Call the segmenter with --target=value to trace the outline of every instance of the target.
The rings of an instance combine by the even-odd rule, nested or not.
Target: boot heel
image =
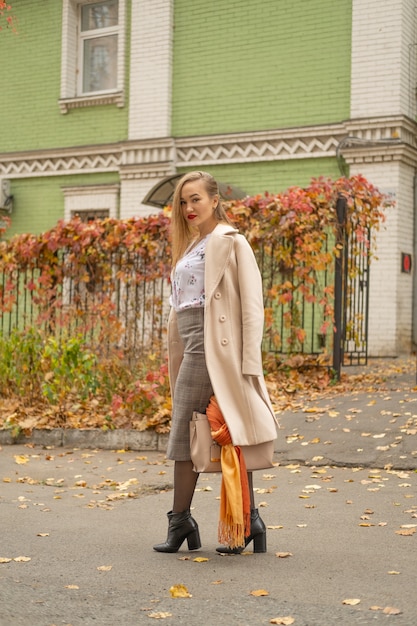
[[[254,553],[265,553],[267,550],[266,543],[266,532],[255,535],[253,539]]]
[[[191,551],[192,550],[196,550],[200,548],[201,548],[201,542],[199,532],[199,530],[197,529],[187,536],[188,549]]]

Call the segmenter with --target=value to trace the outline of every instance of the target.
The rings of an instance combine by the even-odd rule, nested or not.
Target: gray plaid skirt
[[[189,423],[194,411],[205,413],[211,396],[213,392],[206,365],[204,349],[204,307],[186,309],[177,313],[178,330],[184,345],[184,355],[175,385],[171,429],[167,449],[167,458],[177,461],[185,461],[190,460],[190,448]]]

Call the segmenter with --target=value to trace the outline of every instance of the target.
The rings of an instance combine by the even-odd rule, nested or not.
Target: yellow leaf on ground
[[[77,590],[79,589],[79,586],[75,585],[66,585],[65,587],[66,589]]]
[[[342,603],[346,605],[354,606],[360,603],[362,601],[359,599],[344,599]]]
[[[250,595],[257,596],[255,597],[268,596],[269,594],[269,592],[265,590],[261,589],[257,590],[254,590],[250,592]]]
[[[170,587],[170,594],[172,598],[191,598],[192,596],[188,591],[187,587],[185,585],[181,584],[177,584]]]
[[[18,556],[20,557],[15,557],[13,560],[16,562],[27,562],[31,561],[31,559],[30,557],[22,556]]]
[[[112,565],[104,565],[102,566],[98,566],[97,569],[99,571],[110,571],[112,569]]]
[[[398,615],[402,613],[403,612],[399,609],[395,607],[386,607],[383,609],[383,613],[389,615]]]
[[[277,556],[279,558],[286,558],[294,555],[290,552],[278,552],[274,555]]]
[[[291,616],[283,616],[285,617],[280,617],[272,618],[270,621],[271,624],[275,624],[284,626],[288,626],[292,625],[295,621],[295,619]]]
[[[10,558],[4,557],[0,557],[0,564],[4,563],[8,563],[12,561],[12,559]]]
[[[192,560],[195,562],[200,563],[209,561],[211,559],[204,557],[197,557]]]
[[[172,615],[172,614],[168,612],[157,612],[148,614],[148,615],[149,618],[162,619],[173,616]]]
[[[24,464],[28,463],[29,459],[29,457],[25,455],[14,455],[15,462],[18,464]]]
[[[416,529],[415,528],[411,528],[407,529],[404,528],[396,531],[395,532],[396,534],[404,536],[409,536],[413,535],[416,531]]]

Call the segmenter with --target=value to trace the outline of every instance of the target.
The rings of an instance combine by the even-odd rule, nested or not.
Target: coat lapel
[[[229,260],[233,246],[233,239],[232,235],[238,231],[229,225],[219,224],[213,231],[206,248],[205,279],[205,288],[206,306],[208,305],[222,277]]]

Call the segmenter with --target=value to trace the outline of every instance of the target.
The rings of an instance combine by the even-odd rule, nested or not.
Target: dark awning
[[[174,175],[164,178],[157,183],[146,195],[142,202],[144,204],[156,207],[161,208],[171,203],[177,183],[184,173],[179,173]],[[221,197],[225,200],[231,200],[244,198],[247,194],[243,191],[235,186],[226,183],[218,182]]]

